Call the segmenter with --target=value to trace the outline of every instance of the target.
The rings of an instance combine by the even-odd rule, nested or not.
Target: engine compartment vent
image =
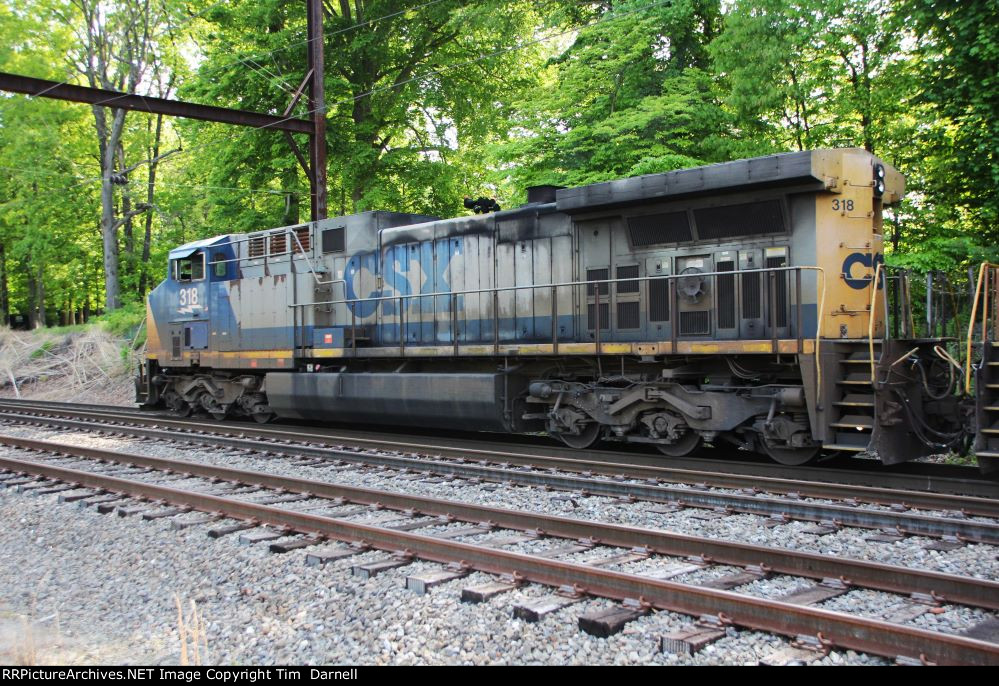
[[[629,217],[628,222],[629,237],[634,248],[673,243],[688,242],[692,240],[692,236],[688,217],[686,211],[680,211],[659,214]]]
[[[763,201],[718,207],[704,208],[693,211],[699,240],[707,240],[787,232],[780,199]]]
[[[680,328],[679,331],[680,335],[701,335],[710,334],[710,311],[703,310],[701,311],[681,311],[679,319]]]

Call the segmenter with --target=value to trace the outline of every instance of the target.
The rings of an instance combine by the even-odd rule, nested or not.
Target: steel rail
[[[805,606],[597,568],[593,566],[538,557],[482,546],[227,498],[24,460],[0,458],[0,468],[176,505],[312,535],[365,544],[370,547],[443,563],[458,563],[470,569],[495,574],[510,574],[527,581],[552,586],[575,586],[590,595],[621,600],[636,600],[649,606],[695,616],[710,615],[747,628],[785,635],[818,637],[824,644],[897,658],[917,659],[938,664],[999,665],[999,645],[957,635],[937,633],[917,628]]]
[[[290,438],[320,442],[335,441],[458,456],[477,454],[510,461],[526,458],[536,460],[562,460],[567,471],[596,471],[600,464],[614,466],[618,475],[623,470],[642,468],[699,471],[711,477],[753,478],[754,485],[762,478],[786,479],[788,468],[777,464],[701,457],[687,458],[665,458],[642,454],[607,450],[580,451],[544,444],[521,444],[523,450],[540,451],[545,454],[511,451],[509,442],[496,441],[493,448],[487,439],[458,437],[451,439],[448,446],[420,443],[421,436],[401,434],[393,437],[377,436],[371,431],[271,425],[266,428],[254,425],[178,418],[135,408],[3,399],[0,403],[0,415],[8,408],[40,413],[84,414],[109,421],[113,418],[139,423],[172,422],[216,433],[234,431],[266,437]],[[982,479],[978,468],[928,463],[906,463],[906,472],[886,468],[878,463],[878,469],[868,470],[814,466],[795,467],[792,471],[795,481],[832,483],[838,486],[866,486],[882,489],[916,491],[982,498],[992,501],[999,499],[999,481]]]
[[[955,536],[968,541],[999,544],[999,523],[924,515],[908,511],[875,510],[845,505],[813,503],[797,499],[782,499],[756,495],[736,494],[646,483],[632,483],[581,476],[567,476],[549,472],[529,471],[461,462],[453,462],[393,455],[366,453],[336,448],[266,443],[227,436],[212,436],[203,442],[235,449],[280,453],[328,459],[335,459],[412,471],[425,471],[497,482],[507,482],[614,497],[630,497],[654,502],[673,503],[687,507],[710,508],[766,516],[772,516],[872,529],[892,529],[906,534],[936,537]],[[182,436],[160,429],[125,429],[132,433],[163,440],[203,441],[203,436]],[[0,436],[0,443],[12,444],[13,437]],[[77,424],[85,430],[94,429]]]
[[[487,521],[501,528],[543,532],[551,536],[576,539],[594,539],[601,545],[629,548],[644,548],[660,554],[684,557],[699,557],[712,562],[740,566],[762,566],[778,573],[821,579],[840,578],[859,586],[896,593],[918,593],[946,601],[999,610],[999,583],[992,581],[845,558],[687,535],[660,530],[583,520],[477,505],[454,501],[231,468],[195,462],[152,457],[103,449],[19,438],[14,448],[48,452],[233,482],[330,499],[343,499],[360,504],[379,505],[393,510],[412,511],[474,523]]]
[[[343,439],[389,446],[394,449],[415,452],[434,453],[437,458],[444,452],[465,459],[473,456],[495,462],[502,461],[521,466],[530,466],[638,479],[652,479],[694,485],[796,494],[801,497],[829,499],[848,499],[872,504],[889,506],[902,502],[910,507],[929,510],[959,510],[968,515],[999,518],[999,500],[984,497],[905,491],[869,486],[820,482],[774,477],[742,475],[664,466],[622,465],[617,463],[471,448],[444,448],[435,445],[367,439]],[[211,441],[232,437],[226,425],[195,423],[165,418],[127,417],[125,421],[182,429],[193,427],[212,436]],[[316,434],[265,430],[240,426],[240,433],[265,438],[282,438],[293,436],[295,441],[334,438]],[[71,419],[60,419],[63,426],[93,431],[99,428],[92,424],[82,424]],[[336,451],[339,456],[348,459],[355,452],[342,448],[307,445],[305,447]],[[73,410],[77,416],[88,415],[111,422],[105,414]],[[111,423],[110,429],[134,432],[138,429]],[[0,416],[18,416],[5,411],[0,401]],[[19,417],[31,419],[28,414]]]

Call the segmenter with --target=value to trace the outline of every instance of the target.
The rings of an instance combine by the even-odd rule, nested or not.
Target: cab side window
[[[174,279],[180,282],[186,282],[202,280],[205,276],[205,257],[203,253],[197,253],[189,257],[179,259],[174,261]]]
[[[213,269],[215,277],[224,278],[227,274],[227,259],[224,253],[218,252],[213,254],[212,259]]]

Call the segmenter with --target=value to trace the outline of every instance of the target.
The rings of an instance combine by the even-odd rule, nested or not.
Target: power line
[[[329,32],[323,31],[323,38],[328,38],[355,30],[410,12],[415,12],[440,3],[452,0],[431,0],[420,5],[390,13],[376,18]],[[246,60],[257,60],[293,48],[311,43],[314,39],[307,39],[287,44],[269,51],[254,54],[248,57],[242,58],[233,62],[214,65],[209,65],[210,70],[218,70],[245,63]]]
[[[155,186],[198,189],[234,191],[245,193],[255,193],[281,195],[309,195],[309,191],[305,190],[238,187],[197,184],[183,184],[157,180]],[[61,176],[66,177],[68,181],[73,181],[69,188],[88,183],[98,183],[103,181],[102,177],[79,177],[70,172],[64,172],[53,170],[27,169],[0,165],[0,169],[14,171],[23,174],[53,178]],[[145,181],[130,179],[128,183],[129,187],[145,188],[149,184]],[[61,186],[47,186],[51,187],[68,188]]]

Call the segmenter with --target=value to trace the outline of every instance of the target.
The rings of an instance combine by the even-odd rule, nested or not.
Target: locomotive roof
[[[178,247],[170,251],[169,256],[170,260],[188,257],[199,249],[213,246],[229,241],[230,235],[223,235],[190,242]]]
[[[896,200],[901,197],[901,188],[904,182],[895,170],[865,150],[857,148],[846,148],[784,153],[653,174],[559,190],[556,194],[557,210],[570,213],[602,207],[626,205],[633,202],[646,202],[654,198],[674,198],[723,192],[732,192],[767,187],[792,185],[823,190],[839,177],[843,157],[847,154],[865,155],[885,166],[892,186],[898,187]],[[886,195],[886,205],[891,199]]]

